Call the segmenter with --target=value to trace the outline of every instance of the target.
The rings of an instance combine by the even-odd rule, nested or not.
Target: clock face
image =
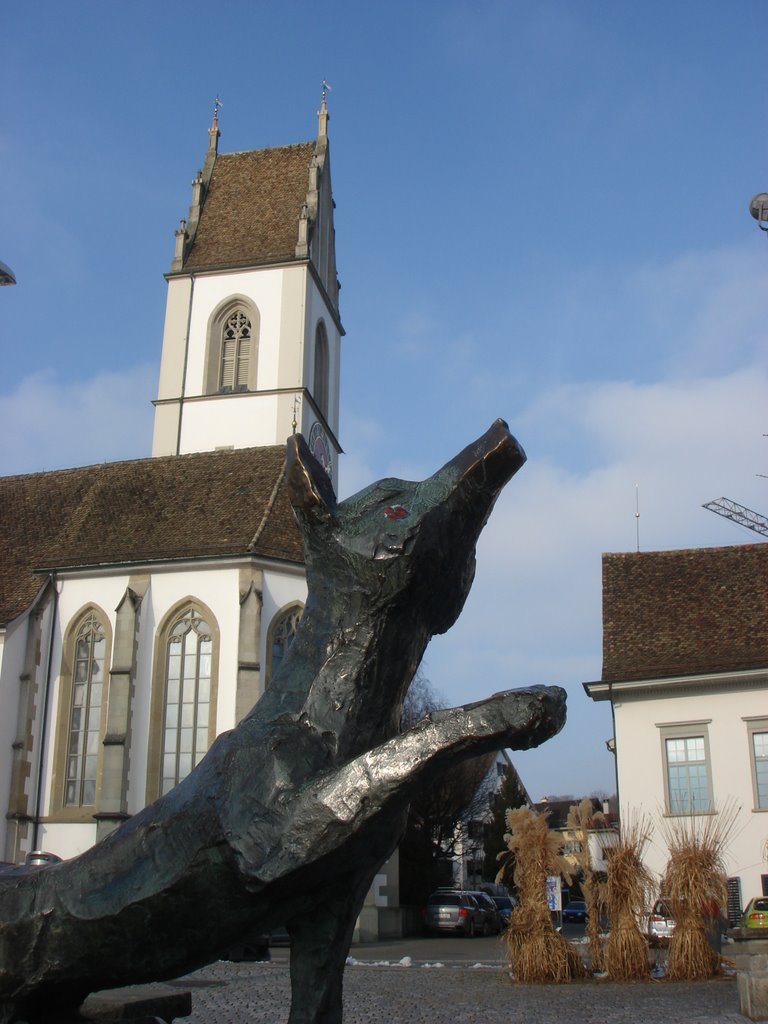
[[[309,437],[308,445],[313,455],[323,467],[330,477],[332,469],[332,462],[331,447],[325,432],[320,424],[317,422],[312,425]]]

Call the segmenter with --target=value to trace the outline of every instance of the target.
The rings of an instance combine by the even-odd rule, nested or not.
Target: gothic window
[[[279,670],[285,657],[293,642],[304,607],[300,604],[294,604],[278,613],[273,620],[270,626],[267,642],[268,648],[268,666],[266,684],[268,686]]]
[[[170,627],[166,647],[165,694],[162,752],[161,794],[168,792],[199,763],[209,746],[209,727],[211,720],[211,686],[213,643],[211,626],[191,607]]]
[[[324,323],[320,321],[316,327],[315,342],[313,396],[315,401],[322,414],[327,420],[328,414],[329,390],[329,358],[327,334]]]
[[[77,631],[74,647],[74,660],[72,676],[72,692],[69,725],[63,805],[70,807],[94,806],[96,799],[97,769],[101,740],[101,721],[104,692],[106,641],[103,625],[92,611],[85,618]]]
[[[260,318],[258,309],[245,297],[231,297],[218,307],[209,320],[203,386],[204,394],[227,393],[256,390]]]
[[[252,339],[252,323],[243,310],[238,308],[227,317],[222,327],[221,354],[220,389],[223,393],[238,390],[246,390],[248,386]]]
[[[156,635],[154,655],[146,786],[146,803],[151,802],[174,787],[200,762],[215,737],[218,669],[219,630],[213,613],[200,602],[190,596],[170,610],[161,622]]]

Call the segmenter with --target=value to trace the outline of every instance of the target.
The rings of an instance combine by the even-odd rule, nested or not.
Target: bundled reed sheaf
[[[510,866],[514,863],[513,876],[519,899],[518,905],[514,908],[504,937],[514,980],[523,983],[562,983],[586,976],[586,970],[579,954],[553,927],[547,900],[547,876],[563,874],[571,881],[567,863],[560,854],[560,838],[548,829],[546,816],[524,807],[506,811],[505,820],[509,832],[503,836],[508,848],[497,856],[503,865],[497,876],[497,882],[508,881]]]
[[[605,950],[605,968],[613,981],[648,980],[650,973],[647,942],[640,929],[639,922],[645,909],[651,902],[653,878],[643,863],[642,856],[650,835],[649,826],[645,819],[625,815],[619,838],[612,848],[607,864],[606,898],[611,927]]]
[[[596,878],[592,867],[589,840],[589,831],[605,823],[605,817],[602,812],[595,812],[591,800],[585,797],[578,805],[571,806],[567,820],[568,829],[572,832],[580,847],[577,856],[582,875],[581,886],[587,914],[586,921],[586,931],[589,947],[591,964],[593,972],[601,972],[605,970],[603,946],[600,935],[600,922],[603,899],[602,887]]]
[[[663,894],[676,923],[669,944],[667,976],[670,980],[704,980],[718,973],[721,955],[712,948],[707,937],[707,926],[714,931],[719,928],[720,908],[726,905],[726,875],[723,863],[723,854],[734,827],[739,808],[732,804],[715,814],[667,820],[662,831],[669,851],[669,857],[663,881]]]

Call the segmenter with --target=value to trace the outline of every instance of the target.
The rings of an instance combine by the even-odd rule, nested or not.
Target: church
[[[167,282],[167,299],[151,458],[1,478],[2,567],[0,571],[0,860],[17,864],[39,849],[66,859],[82,852],[182,779],[201,759],[217,734],[234,726],[264,692],[293,638],[306,596],[303,552],[284,484],[285,437],[299,430],[337,485],[341,323],[339,312],[326,99],[324,95],[314,141],[247,152],[219,153],[218,102],[215,108],[202,169],[194,178],[188,217],[180,223]]]

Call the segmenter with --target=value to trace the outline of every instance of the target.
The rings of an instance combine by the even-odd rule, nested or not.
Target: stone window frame
[[[260,312],[254,302],[246,296],[237,294],[228,297],[217,306],[209,318],[207,329],[205,366],[205,375],[203,385],[203,393],[207,395],[243,393],[257,391],[259,343],[260,331]],[[250,320],[251,330],[247,384],[224,390],[221,384],[223,357],[223,334],[225,326],[230,317],[237,312],[241,312]]]
[[[153,802],[161,795],[163,747],[167,684],[166,672],[167,666],[167,648],[172,631],[179,621],[192,611],[210,626],[212,642],[210,688],[208,734],[208,750],[216,736],[220,649],[220,631],[217,618],[206,604],[194,596],[190,595],[175,604],[163,617],[156,631],[154,645],[149,731],[147,755],[146,804]]]
[[[89,602],[72,616],[63,634],[57,713],[54,737],[54,754],[49,815],[46,820],[53,822],[78,823],[93,823],[100,797],[102,785],[104,756],[103,740],[105,734],[109,696],[111,659],[113,644],[113,631],[111,621],[105,611],[95,603]],[[104,631],[105,643],[102,700],[100,712],[100,738],[94,803],[85,805],[65,805],[65,795],[74,684],[75,648],[77,637],[86,620],[91,616],[96,618]]]
[[[759,799],[757,780],[757,760],[755,752],[754,735],[764,733],[768,734],[768,717],[760,716],[758,717],[747,717],[742,719],[746,725],[750,764],[750,772],[753,796],[753,811],[758,813],[763,812],[768,812],[768,797],[762,805]]]
[[[292,635],[294,636],[305,607],[304,603],[300,601],[291,601],[278,610],[272,618],[267,632],[266,643],[266,656],[265,689],[270,686],[273,674],[273,648],[275,632],[281,624],[298,610],[299,614]],[[286,650],[290,648],[290,643]]]
[[[330,393],[330,349],[327,329],[324,320],[320,319],[317,323],[315,330],[313,378],[313,397],[317,407],[327,422],[329,413]]]
[[[659,731],[664,782],[664,799],[665,815],[672,817],[693,817],[715,813],[715,808],[709,736],[709,727],[712,719],[655,724]],[[671,801],[669,767],[667,753],[667,740],[688,739],[702,737],[704,745],[704,762],[706,773],[709,805],[707,809],[673,810]]]

